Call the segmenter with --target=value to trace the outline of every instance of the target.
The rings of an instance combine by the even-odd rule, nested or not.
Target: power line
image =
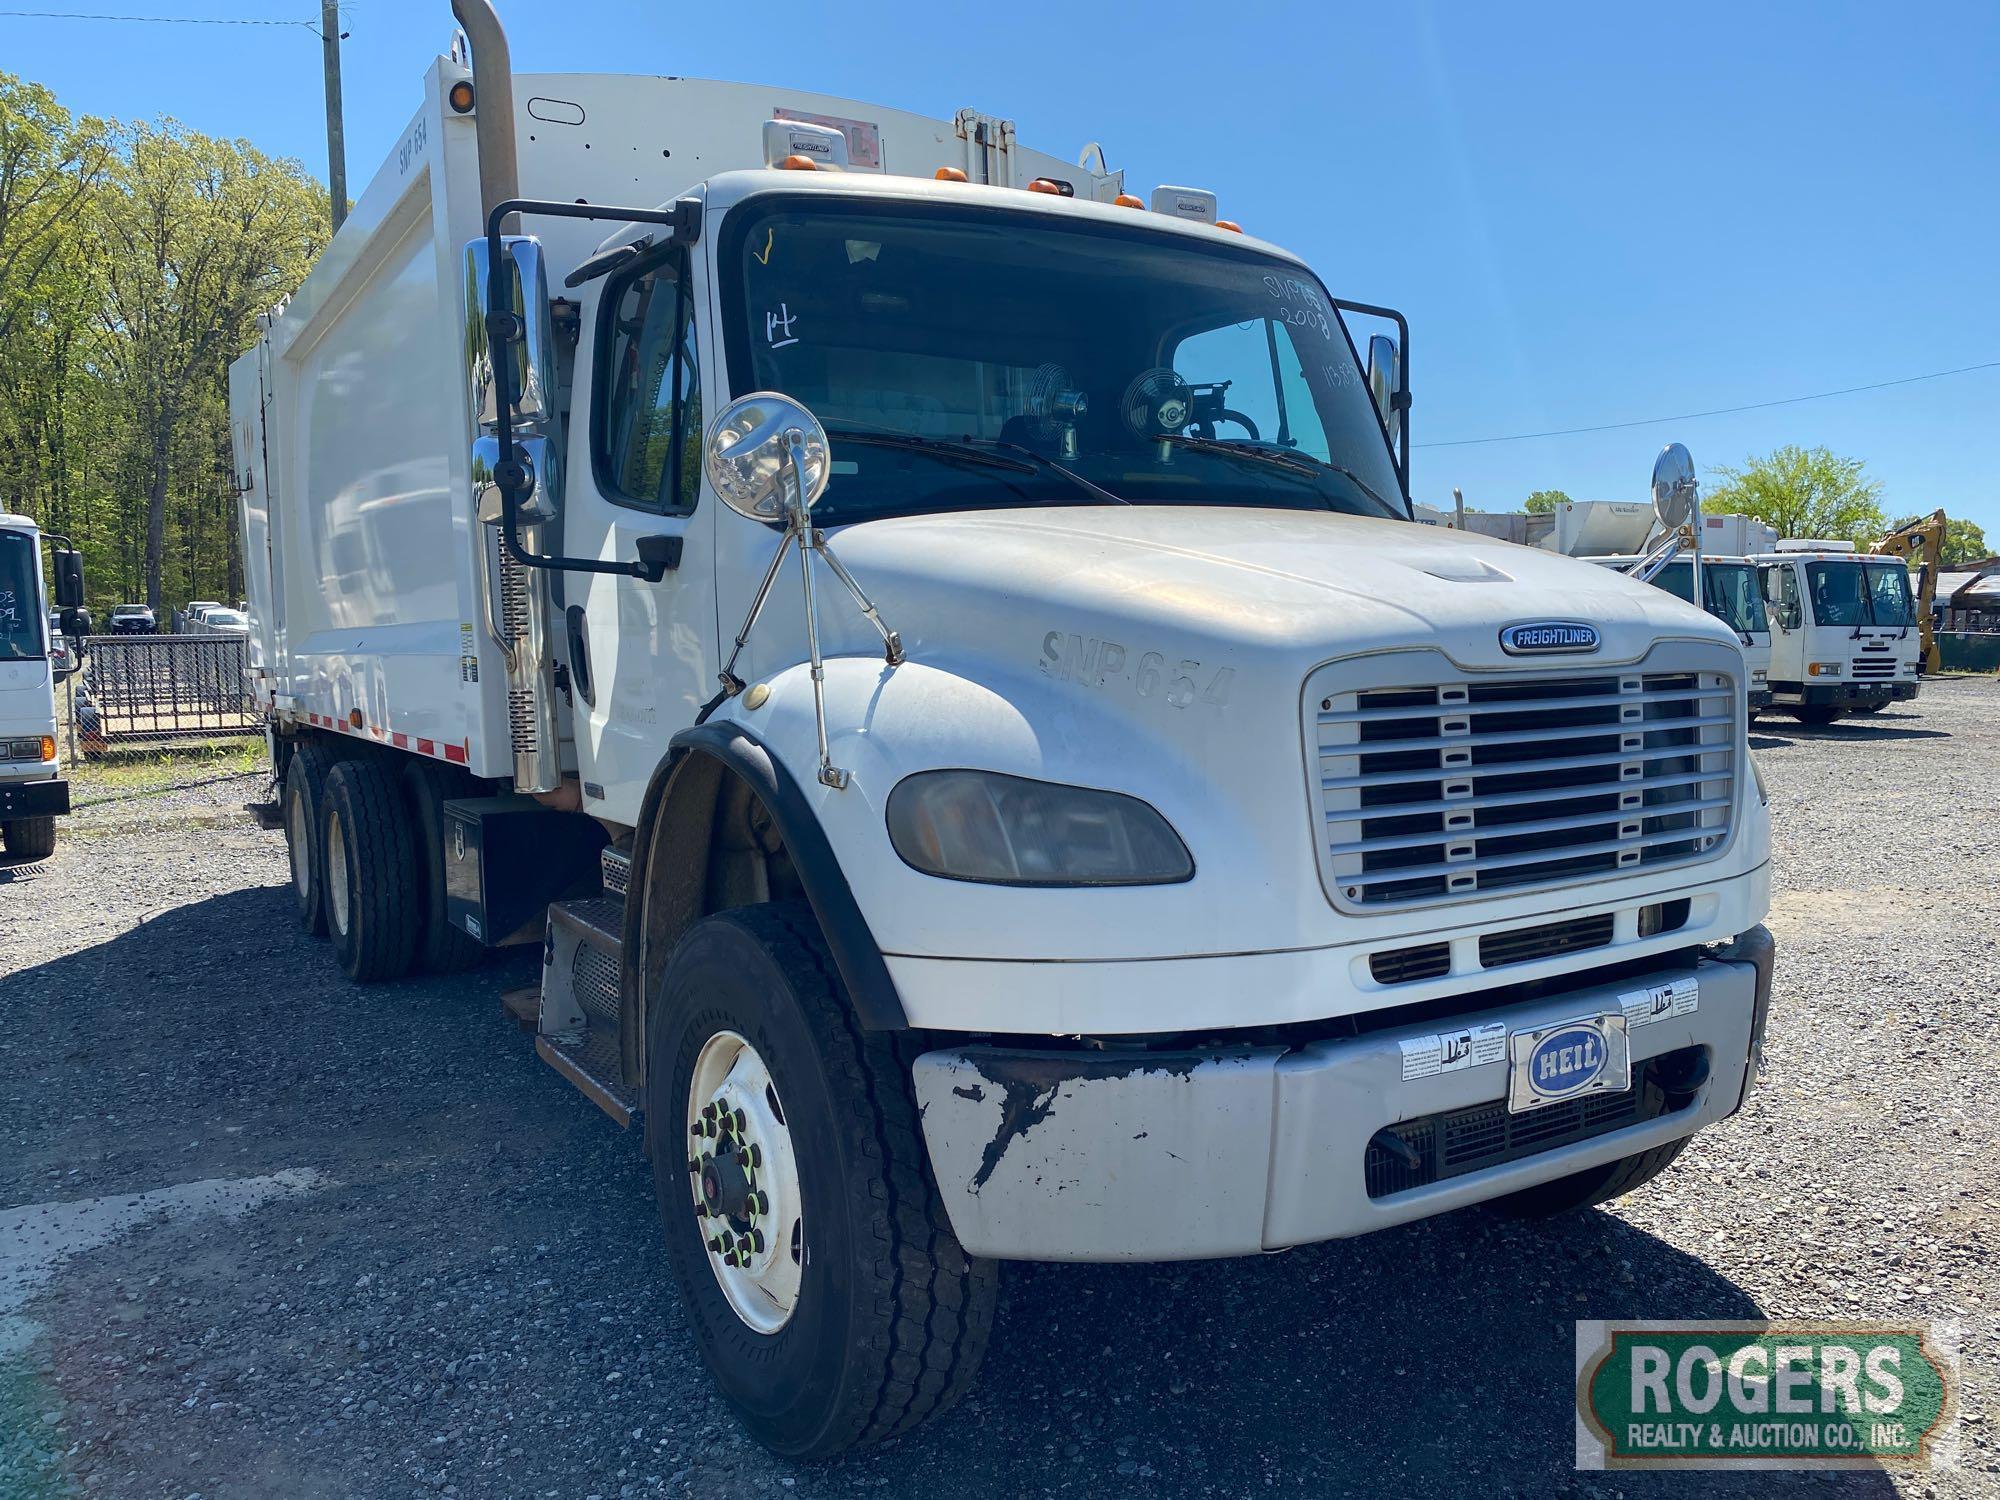
[[[1468,439],[1416,443],[1418,448],[1438,448],[1502,443],[1624,429],[1766,409],[1893,387],[1991,369],[2000,368],[2000,359],[1962,367],[1812,394],[1660,417],[1537,432]]]
[[[266,18],[240,18],[132,15],[0,9],[0,18],[60,19],[113,22],[271,27],[295,27],[311,30],[316,29],[307,21]]]

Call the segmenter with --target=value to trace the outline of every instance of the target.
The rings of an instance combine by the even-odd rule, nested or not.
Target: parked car
[[[152,608],[142,604],[119,604],[112,608],[108,621],[108,631],[113,634],[154,634],[157,628],[156,616]]]
[[[201,611],[193,626],[195,633],[209,633],[246,635],[248,630],[247,616],[242,611],[228,607],[218,606]]]
[[[203,611],[221,606],[221,601],[207,600],[192,600],[174,614],[173,623],[175,633],[187,633],[193,630]]]

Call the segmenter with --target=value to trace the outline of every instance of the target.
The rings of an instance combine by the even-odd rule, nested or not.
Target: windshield
[[[1807,564],[1807,583],[1815,622],[1821,625],[1846,626],[1868,625],[1906,627],[1914,623],[1907,565],[1900,562],[1874,563],[1815,563]]]
[[[1765,632],[1770,628],[1755,570],[1749,563],[1704,562],[1701,566],[1706,609],[1740,634]],[[1655,584],[1685,601],[1692,602],[1692,568],[1689,562],[1669,563],[1653,580]]]
[[[36,542],[33,536],[16,531],[0,531],[0,660],[23,660],[46,657],[44,609],[36,583]]]
[[[753,201],[731,215],[719,253],[733,388],[782,390],[814,410],[832,437],[832,476],[814,517],[833,523],[923,511],[1109,503],[1260,506],[1403,517],[1399,479],[1347,333],[1321,284],[1295,265],[1227,244],[1211,245],[1142,228],[1065,222],[980,208],[797,198]]]

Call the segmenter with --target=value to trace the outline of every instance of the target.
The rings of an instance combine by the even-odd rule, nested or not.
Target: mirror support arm
[[[659,582],[667,569],[660,559],[645,559],[629,562],[546,556],[528,551],[520,539],[518,506],[536,482],[531,466],[519,456],[513,432],[512,403],[514,399],[512,346],[524,335],[517,318],[504,302],[502,229],[509,216],[517,214],[661,224],[671,229],[674,243],[692,243],[699,235],[701,204],[685,199],[666,210],[603,206],[547,200],[510,199],[496,204],[488,214],[485,233],[489,268],[486,320],[488,336],[495,350],[494,375],[496,387],[498,463],[494,467],[494,480],[502,492],[502,544],[513,559],[523,567],[637,577],[648,582]]]
[[[1333,297],[1332,303],[1338,312],[1350,312],[1393,321],[1397,327],[1401,346],[1401,361],[1397,388],[1391,399],[1392,406],[1402,417],[1394,456],[1407,507],[1410,502],[1410,413],[1412,402],[1409,377],[1410,361],[1410,337],[1408,319],[1396,309]]]

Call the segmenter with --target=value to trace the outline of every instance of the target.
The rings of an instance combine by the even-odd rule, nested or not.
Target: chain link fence
[[[69,757],[91,760],[108,755],[220,743],[260,733],[262,725],[250,688],[247,639],[241,635],[195,634],[191,635],[96,635],[84,638],[82,668],[65,682],[60,706]]]

